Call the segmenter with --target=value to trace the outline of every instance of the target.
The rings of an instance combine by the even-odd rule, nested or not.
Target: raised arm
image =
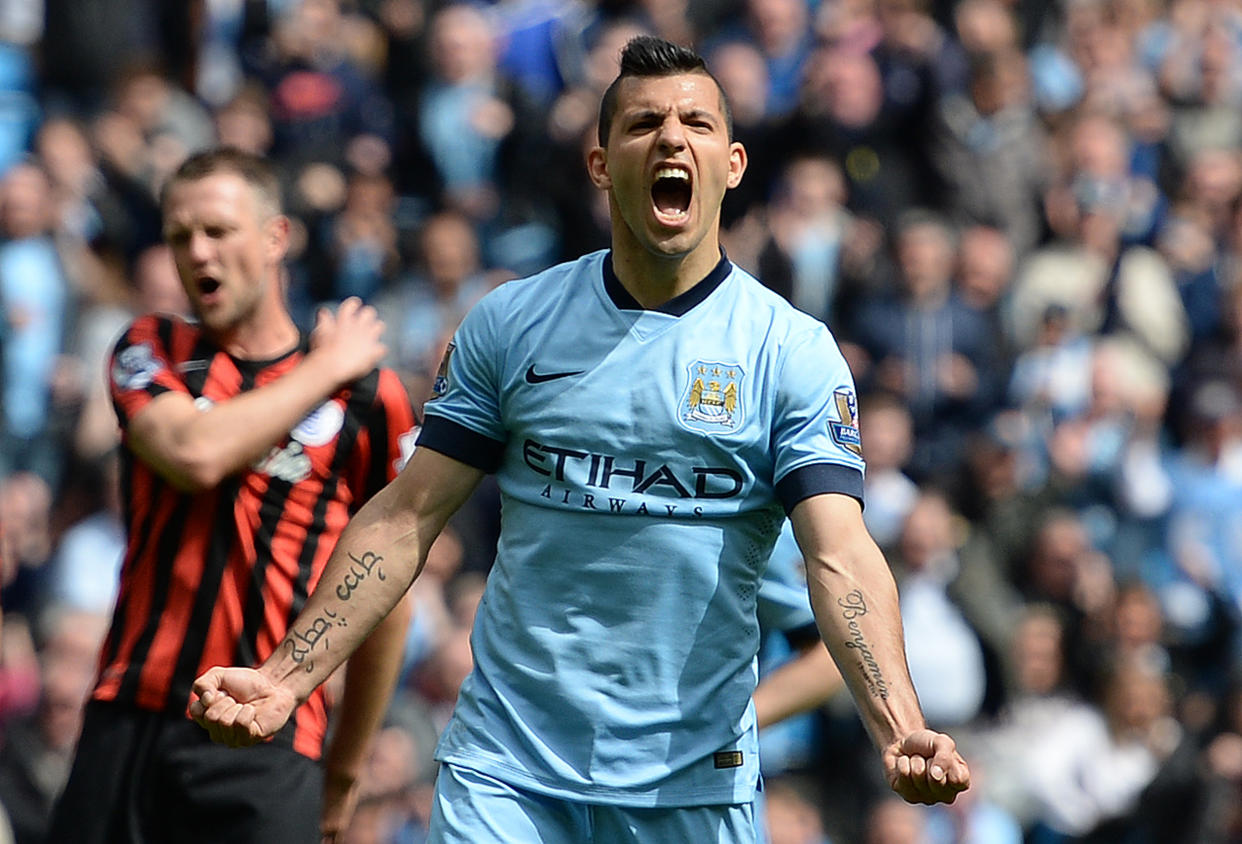
[[[245,747],[266,739],[281,728],[299,704],[345,660],[396,605],[422,567],[429,547],[452,514],[466,499],[482,477],[481,471],[429,449],[419,447],[399,476],[359,510],[342,535],[313,594],[274,653],[258,669],[213,667],[195,682],[191,714],[219,743]]]
[[[918,803],[953,802],[957,794],[969,787],[969,770],[950,737],[927,728],[908,670],[896,587],[884,557],[864,525],[860,504],[854,498],[840,494],[815,495],[798,503],[791,514],[795,534],[804,557],[812,605],[820,632],[849,686],[865,726],[881,755],[887,780],[894,791],[908,801]]]
[[[384,327],[373,308],[363,306],[356,298],[344,301],[335,315],[321,310],[311,337],[311,349],[303,360],[277,380],[201,410],[188,393],[171,391],[158,396],[137,414],[128,428],[128,443],[139,457],[181,490],[196,491],[210,488],[264,456],[271,447],[281,441],[306,414],[346,384],[365,375],[376,366],[386,351],[380,339]]]

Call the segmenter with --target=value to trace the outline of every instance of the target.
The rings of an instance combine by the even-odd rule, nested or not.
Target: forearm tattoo
[[[314,671],[313,651],[322,645],[322,649],[326,652],[330,649],[327,635],[334,626],[343,628],[348,626],[348,620],[331,607],[327,607],[303,629],[291,629],[284,642],[290,649],[290,657],[309,674]]]
[[[289,647],[290,657],[309,674],[314,670],[314,651],[321,647],[324,652],[331,650],[327,634],[335,627],[348,628],[348,620],[344,613],[344,607],[337,608],[330,604],[302,629],[291,629],[283,643]],[[348,553],[351,565],[334,591],[337,598],[346,603],[350,601],[361,583],[373,575],[380,581],[387,580],[382,568],[383,557],[368,550],[360,556]]]
[[[385,581],[386,577],[380,565],[383,561],[383,557],[367,550],[360,558],[349,552],[348,556],[352,563],[350,569],[346,572],[341,582],[336,588],[336,595],[343,601],[349,601],[361,582],[374,573],[379,581]]]
[[[861,673],[871,696],[887,701],[889,690],[880,667],[862,631],[858,619],[867,614],[868,610],[862,591],[855,589],[836,601],[847,624],[850,636],[844,643],[845,647],[857,651]]]

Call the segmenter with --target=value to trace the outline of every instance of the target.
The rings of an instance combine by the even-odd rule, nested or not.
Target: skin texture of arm
[[[409,602],[399,601],[397,605],[381,622],[347,662],[344,688],[332,739],[324,758],[324,802],[321,815],[321,828],[325,842],[335,842],[344,834],[356,802],[358,780],[365,763],[370,741],[383,719],[399,675],[410,611]]]
[[[224,478],[252,464],[281,440],[307,413],[344,385],[367,374],[379,361],[386,350],[380,341],[383,325],[372,308],[363,308],[356,299],[344,302],[336,316],[321,310],[311,340],[311,350],[299,364],[276,381],[200,411],[189,394],[172,392],[158,396],[135,417],[129,428],[128,443],[138,456],[180,489],[195,492],[213,487]]]
[[[805,561],[812,605],[821,634],[850,688],[862,720],[880,752],[887,780],[894,791],[908,801],[918,803],[950,802],[969,785],[969,770],[949,736],[927,729],[908,669],[896,586],[882,554],[863,523],[860,503],[847,495],[828,494],[809,497],[796,505],[790,517]]]
[[[821,705],[845,684],[827,647],[820,641],[805,647],[793,658],[762,678],[753,695],[759,729],[763,728],[811,710]]]
[[[216,667],[195,681],[191,714],[218,743],[243,747],[264,740],[280,729],[300,703],[342,663],[395,607],[421,569],[429,548],[451,515],[463,503],[482,477],[481,471],[429,449],[418,448],[398,477],[360,509],[343,533],[314,592],[275,653],[258,669]]]

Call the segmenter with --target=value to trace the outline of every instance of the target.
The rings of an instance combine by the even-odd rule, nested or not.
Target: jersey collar
[[[704,278],[689,289],[657,307],[650,309],[645,308],[626,290],[617,277],[613,268],[611,250],[604,256],[603,271],[605,290],[615,306],[621,310],[650,310],[679,317],[685,314],[708,297],[728,276],[732,270],[732,265],[722,247],[720,261]]]
[[[293,356],[299,354],[304,355],[310,352],[309,334],[299,328],[299,337],[297,345],[289,350],[275,357],[268,359],[250,359],[240,358],[228,355],[240,371],[244,372],[248,371],[256,373],[287,360]]]

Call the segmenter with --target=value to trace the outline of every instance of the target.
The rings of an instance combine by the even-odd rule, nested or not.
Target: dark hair
[[[273,216],[281,213],[282,204],[280,180],[273,166],[265,158],[231,147],[220,147],[193,154],[185,160],[165,183],[161,191],[160,204],[164,208],[170,189],[178,183],[196,181],[217,173],[232,173],[239,176],[254,189],[260,201]]]
[[[705,60],[693,50],[650,35],[640,35],[631,39],[622,50],[620,58],[620,72],[606,90],[601,100],[597,133],[598,141],[601,146],[606,145],[612,122],[617,109],[618,89],[622,80],[627,77],[660,77],[692,73],[700,73],[712,79],[719,93],[729,138],[733,138],[733,122],[731,108],[723,88],[707,68]]]

